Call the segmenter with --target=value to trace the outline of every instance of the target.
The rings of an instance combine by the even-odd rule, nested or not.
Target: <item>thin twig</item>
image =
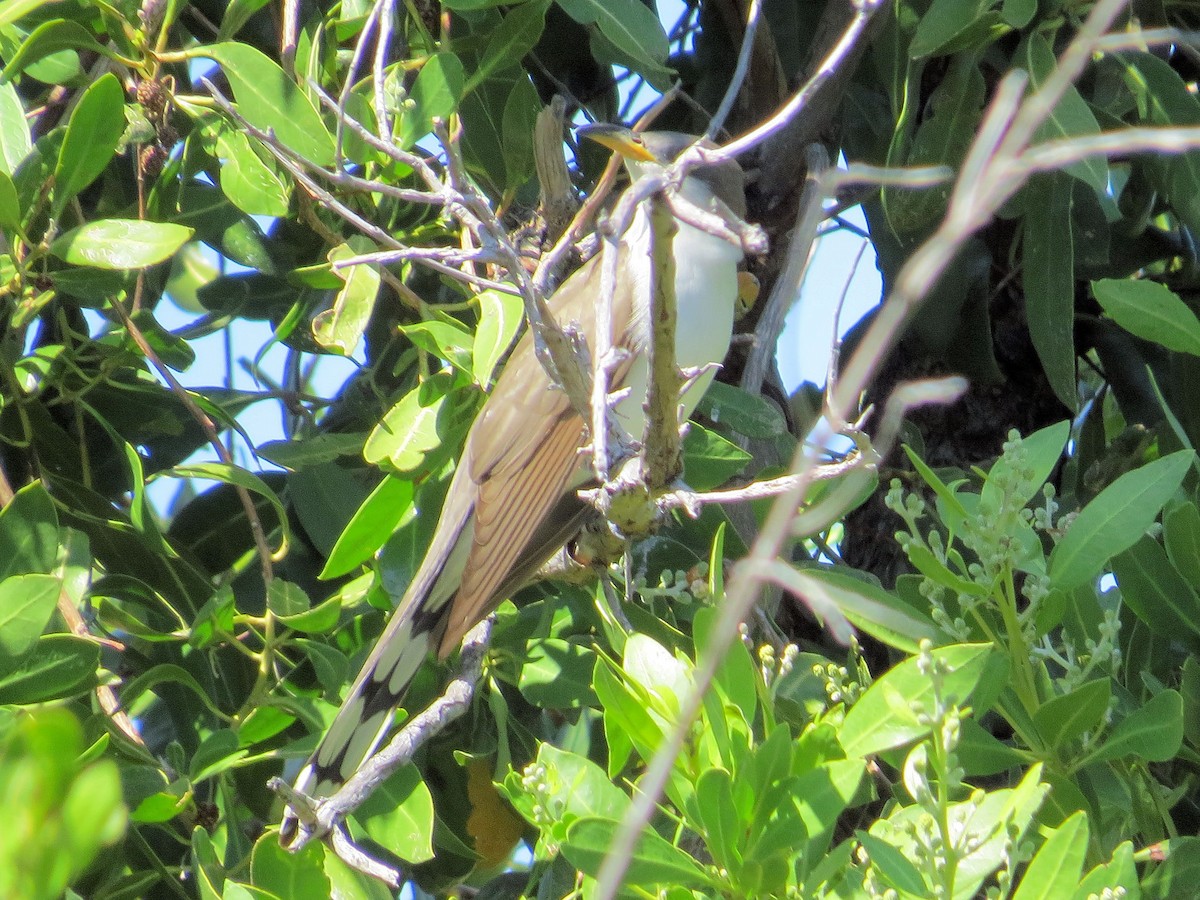
[[[747,15],[746,25],[735,69],[720,105],[710,121],[705,133],[706,138],[710,141],[715,142],[739,95],[750,65],[761,12],[761,0],[751,0]]]
[[[741,387],[749,393],[757,395],[776,356],[778,341],[789,312],[799,295],[799,289],[808,265],[819,224],[823,220],[824,174],[829,166],[829,155],[820,144],[812,144],[805,151],[806,176],[798,207],[796,224],[789,237],[785,267],[775,283],[755,330],[755,343],[749,355],[741,380]]]

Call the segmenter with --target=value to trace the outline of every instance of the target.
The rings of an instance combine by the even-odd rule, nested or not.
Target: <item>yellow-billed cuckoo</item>
[[[432,649],[444,658],[470,629],[527,580],[578,530],[588,509],[575,493],[591,479],[588,460],[579,452],[587,441],[587,426],[562,390],[555,389],[535,355],[532,337],[527,333],[518,343],[470,431],[426,556],[330,727],[295,783],[296,790],[314,797],[329,796],[351,776],[382,740],[411,679]],[[742,249],[724,239],[680,220],[673,244],[677,311],[676,360],[681,369],[706,369],[685,390],[681,401],[685,417],[694,409],[729,347]],[[620,385],[630,392],[614,409],[627,433],[640,437],[645,427],[649,288],[652,276],[651,231],[644,207],[638,210],[620,242],[611,327],[612,345],[629,350],[631,362]],[[667,132],[638,134],[613,126],[590,126],[584,134],[622,154],[633,180],[662,169],[696,140],[691,136]],[[595,348],[596,305],[601,289],[601,259],[597,256],[564,282],[549,301],[558,322],[576,323]],[[734,162],[692,171],[679,188],[685,199],[704,210],[719,211],[719,201],[740,217],[745,205],[741,171]],[[289,841],[296,824],[290,808],[284,818],[282,837]]]

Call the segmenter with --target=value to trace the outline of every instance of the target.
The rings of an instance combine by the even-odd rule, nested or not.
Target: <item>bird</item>
[[[426,555],[328,729],[294,783],[296,791],[315,799],[330,796],[371,756],[385,736],[409,683],[431,652],[445,659],[467,632],[524,583],[579,530],[590,508],[576,494],[593,480],[587,458],[588,427],[563,390],[556,388],[537,358],[529,331],[519,340],[470,430]],[[686,385],[681,396],[682,416],[690,415],[726,355],[731,339],[742,249],[724,238],[680,219],[675,237],[676,365],[697,373]],[[628,389],[613,411],[628,434],[640,437],[645,427],[644,403],[648,378],[649,292],[653,271],[649,217],[642,203],[618,243],[617,281],[612,300],[611,345],[628,351],[629,362],[615,387]],[[636,132],[621,126],[600,124],[581,127],[580,133],[620,154],[633,182],[663,170],[698,139],[678,132]],[[603,279],[599,254],[563,282],[548,301],[557,322],[575,324],[594,349],[598,326],[596,308]],[[706,211],[745,217],[743,173],[735,161],[691,170],[678,189],[688,202]],[[298,819],[289,806],[281,827],[281,840],[287,845],[297,833]]]

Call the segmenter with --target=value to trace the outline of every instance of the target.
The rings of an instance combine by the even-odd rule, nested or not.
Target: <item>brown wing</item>
[[[439,651],[443,656],[457,646],[464,634],[494,606],[500,587],[507,585],[514,570],[531,571],[541,565],[567,537],[580,507],[562,500],[571,490],[584,461],[578,455],[586,434],[585,425],[561,390],[551,389],[549,378],[536,358],[531,337],[527,334],[514,350],[482,414],[473,427],[462,462],[477,485],[473,525],[473,541],[459,589],[452,603]],[[553,311],[560,324],[576,323],[588,334],[595,334],[595,298],[590,286],[600,283],[597,257],[566,281],[555,294]],[[613,301],[613,320],[622,324],[614,340],[624,344],[632,309],[632,287],[619,283]],[[546,521],[551,514],[563,519],[562,524]],[[551,540],[561,534],[563,539],[551,545]]]

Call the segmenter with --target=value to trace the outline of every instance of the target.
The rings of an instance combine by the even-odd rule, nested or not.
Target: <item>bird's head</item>
[[[606,123],[598,123],[579,127],[576,131],[577,135],[597,142],[620,155],[634,180],[662,169],[676,161],[681,154],[698,140],[697,136],[671,131],[636,132],[624,126]],[[689,177],[701,180],[739,216],[743,216],[745,211],[744,181],[741,169],[736,162],[724,162],[713,166],[698,167],[690,172]]]

